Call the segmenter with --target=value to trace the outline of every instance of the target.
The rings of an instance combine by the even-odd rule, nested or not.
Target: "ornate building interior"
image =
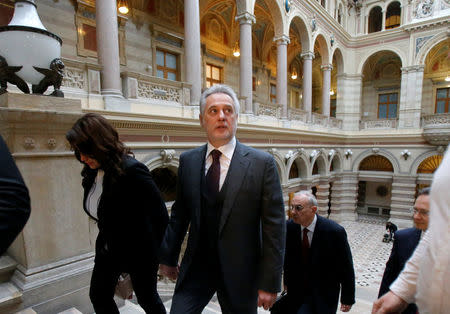
[[[73,275],[77,284],[85,281],[93,259],[94,224],[82,214],[80,166],[74,159],[64,139],[65,132],[81,113],[98,112],[110,119],[119,131],[121,138],[150,169],[170,209],[175,197],[178,158],[182,152],[205,143],[206,138],[198,122],[200,93],[204,88],[221,83],[229,85],[236,91],[241,102],[237,138],[241,142],[271,153],[276,161],[287,208],[292,193],[302,189],[311,189],[319,200],[319,213],[337,221],[355,221],[360,214],[383,217],[402,227],[412,226],[411,210],[417,190],[430,184],[450,138],[450,0],[381,1],[377,0],[185,0],[125,0],[129,12],[120,13],[114,0],[36,0],[37,11],[45,28],[63,39],[61,58],[65,64],[61,105],[52,109],[43,105],[51,97],[22,99],[21,91],[15,85],[8,85],[8,93],[0,95],[0,130],[22,171],[34,201],[32,225],[26,229],[8,252],[11,265],[2,283],[24,296],[0,304],[0,311],[24,309],[39,303],[42,311],[87,295],[83,289],[78,296],[76,284],[68,289],[65,284]],[[0,27],[8,24],[14,13],[14,0],[0,0]],[[49,248],[45,253],[38,251],[39,246]],[[51,233],[42,237],[42,231],[49,229]]]

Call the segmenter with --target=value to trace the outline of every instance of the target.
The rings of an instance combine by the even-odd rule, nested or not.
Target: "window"
[[[255,92],[256,90],[256,77],[254,76],[252,76],[252,91]]]
[[[382,12],[381,7],[377,6],[372,9],[371,10],[369,14],[368,23],[368,33],[370,33],[377,32],[382,30]]]
[[[440,88],[436,90],[436,108],[435,112],[438,113],[448,113],[449,111],[450,97],[450,87],[448,88]]]
[[[0,26],[4,26],[8,25],[11,20],[13,16],[14,10],[14,1],[10,0],[0,0]]]
[[[221,84],[222,82],[222,68],[220,67],[215,66],[211,64],[206,64],[206,87],[210,87],[217,84]]]
[[[330,99],[330,116],[335,118],[336,116],[336,98],[332,99]]]
[[[270,84],[270,100],[272,103],[276,103],[276,85],[274,84]]]
[[[385,28],[388,29],[395,28],[400,26],[401,8],[399,2],[393,2],[388,6],[386,14]]]
[[[387,94],[380,94],[378,97],[378,118],[381,119],[386,119],[397,118],[397,112],[398,94],[396,93],[391,93]]]
[[[169,52],[157,49],[156,52],[157,77],[172,80],[177,80],[177,56]]]

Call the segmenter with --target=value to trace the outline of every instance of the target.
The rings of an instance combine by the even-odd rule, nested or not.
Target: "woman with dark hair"
[[[119,313],[113,297],[118,279],[121,273],[129,273],[140,306],[148,313],[166,313],[165,308],[157,292],[157,278],[158,262],[157,255],[168,221],[167,209],[147,167],[135,159],[130,151],[119,139],[117,131],[105,118],[98,114],[89,113],[81,117],[67,133],[66,137],[77,159],[85,165],[81,173],[84,192],[83,207],[87,214],[98,222],[99,233],[96,242],[96,254],[90,289],[90,299],[97,314]]]

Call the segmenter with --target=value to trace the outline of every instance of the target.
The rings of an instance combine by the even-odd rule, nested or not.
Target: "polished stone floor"
[[[382,242],[382,238],[385,232],[385,219],[381,217],[365,216],[360,216],[357,222],[343,222],[342,224],[346,229],[352,252],[355,270],[356,280],[356,303],[352,308],[351,313],[370,313],[373,301],[377,299],[378,290],[384,270],[385,264],[389,256],[392,247],[392,243],[386,243]],[[174,283],[167,281],[163,281],[158,284],[159,292],[168,310],[170,309],[171,299],[173,293]],[[122,314],[144,313],[144,311],[137,306],[135,298],[129,302],[127,301],[125,306],[120,309]],[[202,313],[206,314],[221,313],[219,305],[215,296]],[[258,313],[269,313],[260,309]]]

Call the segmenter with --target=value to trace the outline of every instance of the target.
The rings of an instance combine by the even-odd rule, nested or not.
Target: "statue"
[[[6,93],[7,89],[7,82],[17,86],[21,91],[27,94],[30,94],[29,88],[25,81],[20,78],[16,73],[22,69],[22,66],[9,66],[5,58],[0,55],[0,94]]]
[[[50,69],[47,69],[33,66],[33,68],[45,76],[39,83],[38,85],[32,85],[32,90],[34,94],[42,94],[46,91],[49,86],[53,85],[54,91],[49,95],[59,97],[64,97],[64,93],[60,89],[64,73],[63,70],[65,66],[60,58],[54,58],[50,64]]]

